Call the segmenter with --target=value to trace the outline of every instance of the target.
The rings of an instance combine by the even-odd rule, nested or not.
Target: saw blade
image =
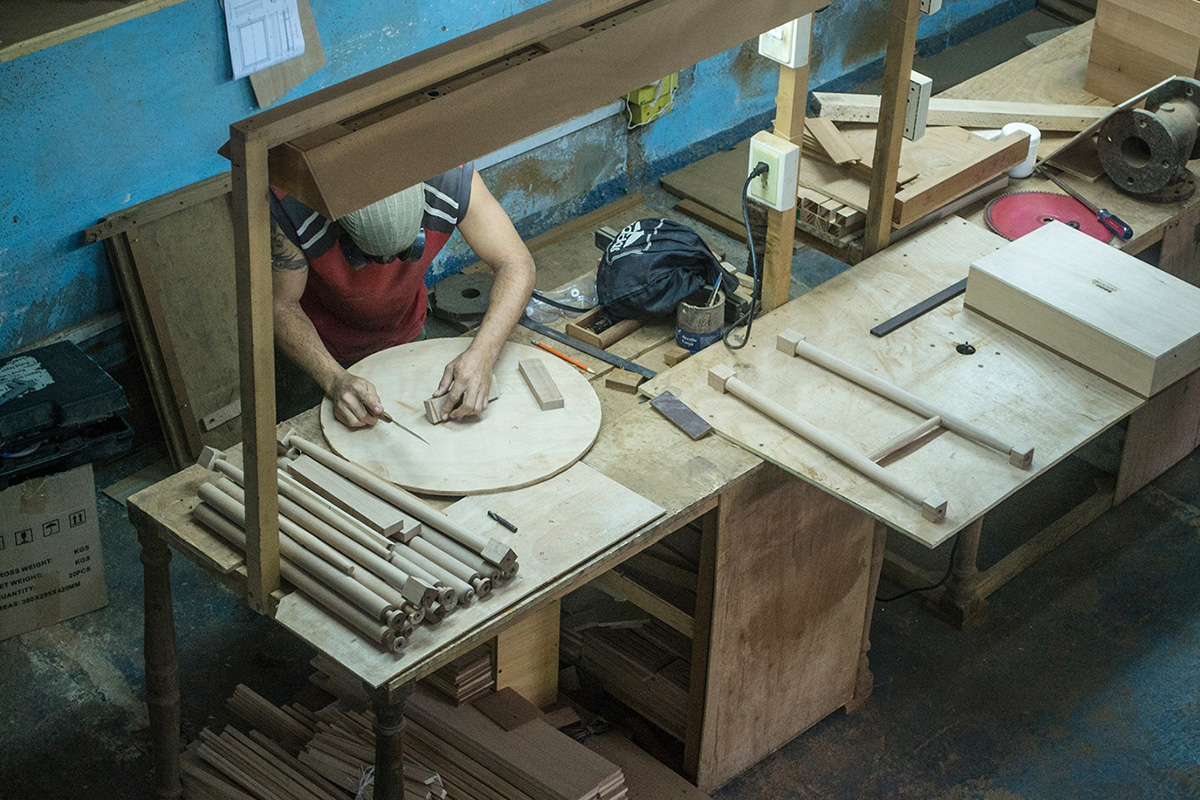
[[[1014,240],[1052,221],[1059,221],[1101,241],[1108,242],[1112,233],[1097,219],[1096,215],[1076,200],[1066,195],[1050,192],[1029,191],[1004,194],[992,200],[986,207],[985,220],[990,229],[1010,240]]]

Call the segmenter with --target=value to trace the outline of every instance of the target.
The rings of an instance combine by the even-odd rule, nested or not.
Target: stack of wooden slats
[[[490,692],[495,683],[493,671],[494,667],[490,646],[484,645],[458,658],[442,667],[424,679],[424,683],[444,695],[458,705],[469,702]]]
[[[533,718],[507,730],[469,703],[456,707],[419,683],[406,706],[407,727],[406,756],[441,775],[451,798],[455,800],[620,800],[628,795],[622,770],[563,734],[540,718]]]
[[[798,204],[798,223],[812,231],[837,239],[855,233],[865,225],[865,213],[811,189],[801,187],[799,191]]]
[[[690,641],[657,620],[635,628],[590,628],[578,634],[564,630],[562,652],[579,652],[577,666],[600,681],[606,691],[673,737],[683,741],[686,728],[690,669]]]
[[[371,798],[374,792],[370,772],[374,759],[374,742],[369,719],[363,715],[331,709],[317,713],[297,703],[279,708],[244,686],[238,686],[228,703],[234,712],[253,727],[247,735],[229,725],[219,734],[206,729],[185,751],[181,760],[184,796],[189,800],[343,800],[354,797]],[[415,764],[405,764],[405,800],[442,800],[449,797],[439,775]]]

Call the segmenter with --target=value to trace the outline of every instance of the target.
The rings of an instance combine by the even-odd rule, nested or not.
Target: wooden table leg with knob
[[[406,726],[404,715],[406,704],[413,691],[413,682],[407,682],[391,692],[385,687],[367,690],[371,694],[374,716],[375,752],[374,797],[378,800],[404,800],[403,732]]]
[[[139,531],[144,578],[144,648],[146,695],[154,764],[154,797],[160,800],[173,800],[181,796],[180,771],[180,702],[178,658],[169,574],[170,550],[165,541],[152,532]]]

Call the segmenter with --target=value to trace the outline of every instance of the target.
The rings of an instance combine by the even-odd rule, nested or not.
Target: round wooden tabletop
[[[493,371],[500,396],[478,417],[432,425],[425,418],[423,403],[436,389],[445,367],[471,343],[466,337],[413,342],[373,354],[352,367],[350,371],[373,382],[385,409],[399,425],[379,421],[371,428],[351,429],[334,419],[332,402],[326,397],[321,408],[321,427],[333,451],[390,481],[415,492],[451,496],[479,494],[532,485],[560,472],[582,458],[597,438],[601,419],[600,402],[587,378],[574,367],[536,348],[511,342],[504,344]],[[564,407],[542,412],[518,368],[520,360],[541,359],[564,397]]]

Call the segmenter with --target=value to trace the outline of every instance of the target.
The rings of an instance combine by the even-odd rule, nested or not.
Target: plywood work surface
[[[587,378],[576,368],[537,349],[512,342],[504,344],[493,371],[501,395],[479,417],[429,424],[422,405],[438,386],[444,368],[472,342],[465,337],[414,342],[373,354],[350,369],[374,383],[383,405],[395,421],[421,436],[425,442],[396,425],[381,422],[370,428],[349,429],[334,418],[332,403],[327,397],[320,408],[323,433],[336,452],[388,480],[420,493],[459,496],[526,486],[562,471],[580,458],[595,441],[601,422],[600,402]],[[542,411],[518,369],[520,360],[539,359],[565,399],[561,408]]]
[[[487,522],[486,511],[492,510],[518,526],[515,534],[495,524],[492,535],[515,548],[521,568],[515,578],[495,589],[489,597],[453,611],[438,627],[419,626],[400,655],[383,652],[296,592],[281,600],[276,618],[281,624],[373,686],[416,679],[438,667],[437,655],[462,652],[461,647],[487,638],[513,619],[512,608],[661,515],[664,509],[581,463],[548,480],[521,490],[465,498],[447,507],[447,515],[461,523],[476,525]]]
[[[882,339],[869,336],[870,327],[966,276],[970,262],[1005,245],[1004,239],[954,217],[886,250],[756,321],[751,344],[736,353],[721,347],[708,348],[641,387],[650,396],[671,385],[681,389],[681,399],[711,423],[726,438],[820,486],[923,543],[934,547],[1049,467],[1138,407],[1142,400],[981,315],[966,310],[957,298]],[[933,403],[939,404],[1002,438],[1035,446],[1034,470],[1019,470],[997,453],[947,432],[885,466],[896,478],[948,498],[947,519],[937,524],[922,518],[918,509],[734,398],[707,386],[708,368],[718,364],[731,366],[741,379],[808,421],[867,453],[922,421],[914,414],[815,365],[775,350],[776,333],[792,327],[818,346]],[[969,341],[977,350],[973,356],[960,355],[954,346]]]

